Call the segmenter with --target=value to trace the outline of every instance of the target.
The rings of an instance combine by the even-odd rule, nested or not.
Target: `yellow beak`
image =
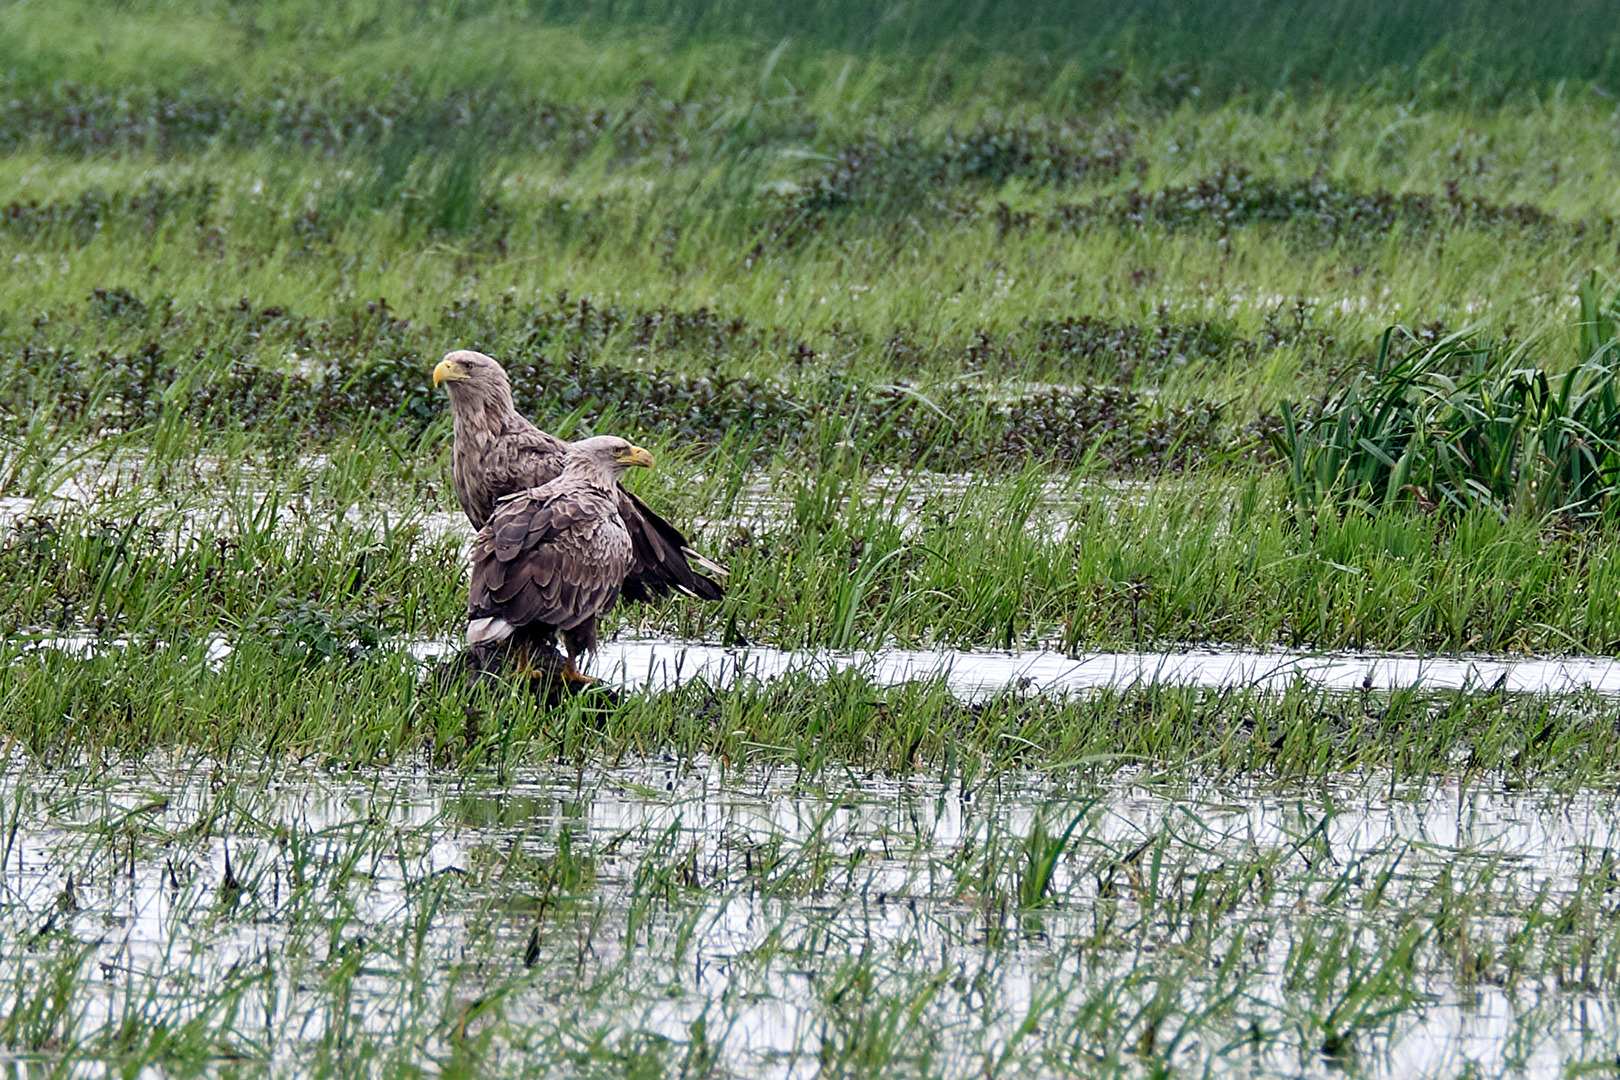
[[[654,466],[654,459],[650,452],[638,446],[632,446],[618,459],[620,463],[626,466],[637,466],[650,468]]]
[[[448,359],[439,362],[432,371],[433,384],[435,388],[448,381],[459,381],[469,377],[465,369]]]

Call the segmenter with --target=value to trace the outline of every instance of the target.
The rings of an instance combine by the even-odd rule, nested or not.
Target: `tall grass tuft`
[[[499,224],[501,209],[489,193],[496,181],[494,159],[484,135],[472,129],[457,134],[414,123],[395,128],[376,148],[365,148],[352,155],[351,176],[304,218],[303,229],[316,234],[331,232],[350,220],[370,212],[393,214],[403,235],[426,234],[431,237],[461,237],[489,223]]]
[[[1427,344],[1402,327],[1385,331],[1373,364],[1338,381],[1312,411],[1282,405],[1282,427],[1270,437],[1289,468],[1295,502],[1307,511],[1328,504],[1379,509],[1403,502],[1423,509],[1492,510],[1504,517],[1511,513],[1593,515],[1605,510],[1620,482],[1620,339],[1617,335],[1620,291],[1603,297],[1594,273],[1580,289],[1579,362],[1560,374],[1532,361],[1530,345],[1511,348],[1460,331]]]

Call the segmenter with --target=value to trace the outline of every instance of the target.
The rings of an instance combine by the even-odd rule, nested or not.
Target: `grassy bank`
[[[726,603],[622,613],[621,628],[788,646],[1286,644],[1290,646],[1608,652],[1620,641],[1603,497],[1576,523],[1551,496],[1517,501],[1538,467],[1525,442],[1491,478],[1491,501],[1435,511],[1451,469],[1448,412],[1424,413],[1431,479],[1346,507],[1328,468],[1311,495],[1277,458],[1288,405],[1303,426],[1377,356],[1384,327],[1400,321],[1428,379],[1461,379],[1481,353],[1557,377],[1592,358],[1574,301],[1594,270],[1606,296],[1615,261],[1614,122],[1599,39],[1513,37],[1522,10],[1393,4],[1279,22],[1281,9],[1254,8],[1224,52],[1193,49],[1219,11],[1142,5],[1105,33],[1097,11],[1023,13],[1040,47],[992,13],[947,12],[926,31],[905,10],[874,36],[864,6],[821,11],[810,34],[786,11],[477,7],[452,20],[385,4],[341,14],[287,3],[257,9],[71,6],[35,20],[16,9],[0,135],[0,228],[0,496],[22,500],[0,548],[0,615],[7,628],[168,641],[291,633],[362,640],[454,634],[461,541],[445,482],[446,424],[425,372],[449,347],[480,347],[510,364],[524,410],[560,434],[618,430],[654,448],[665,466],[642,489],[735,570]],[[1253,77],[1288,42],[1312,67]],[[1563,448],[1579,459],[1594,409],[1572,414]],[[1604,493],[1612,479],[1599,460],[1578,490]],[[1354,25],[1369,29],[1349,51],[1320,51]]]
[[[496,776],[555,761],[583,766],[669,753],[682,760],[712,756],[739,770],[786,765],[809,777],[852,767],[894,775],[932,776],[973,789],[1028,768],[1102,779],[1130,766],[1205,777],[1267,777],[1284,784],[1375,772],[1393,782],[1458,776],[1465,782],[1564,792],[1604,784],[1620,772],[1620,745],[1604,699],[1510,694],[1482,686],[1465,692],[1338,693],[1299,684],[1286,691],[1129,686],[1060,700],[1010,691],[986,701],[966,705],[933,680],[881,687],[860,674],[797,674],[767,684],[690,682],[677,689],[542,708],[521,688],[498,686],[470,691],[435,681],[434,669],[397,650],[347,638],[343,627],[239,639],[227,657],[211,653],[210,641],[108,644],[89,653],[56,647],[11,649],[0,685],[9,739],[32,759],[54,768],[106,757],[132,758],[186,746],[226,763],[291,759],[332,770],[415,764]]]
[[[1561,12],[1556,33],[1530,4],[1400,0],[1336,7],[1259,3],[1136,0],[1127,4],[1032,2],[1014,7],[835,0],[799,6],[560,0],[537,4],[476,0],[428,7],[384,1],[342,7],[292,2],[250,6],[79,1],[39,12],[21,8],[7,17],[5,69],[19,83],[129,81],[166,89],[198,84],[257,89],[293,72],[309,81],[383,86],[409,79],[454,90],[506,84],[567,94],[635,94],[639,78],[666,92],[682,87],[695,94],[752,88],[809,96],[834,88],[854,98],[877,91],[884,98],[1038,102],[1046,108],[1076,107],[1127,89],[1169,100],[1298,89],[1495,96],[1559,82],[1613,84],[1617,75],[1609,4],[1575,4]]]

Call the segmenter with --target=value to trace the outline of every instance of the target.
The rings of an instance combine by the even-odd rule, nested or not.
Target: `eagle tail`
[[[708,558],[689,546],[683,545],[680,550],[690,563],[694,564],[707,573],[723,579],[729,577],[729,568]]]
[[[469,620],[467,631],[467,645],[474,647],[498,643],[510,638],[516,628],[513,624],[500,617],[485,617]]]

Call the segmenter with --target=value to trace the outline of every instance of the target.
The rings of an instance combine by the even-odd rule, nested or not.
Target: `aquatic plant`
[[[1499,513],[1595,515],[1604,511],[1620,477],[1620,343],[1614,332],[1619,293],[1605,299],[1593,273],[1580,289],[1580,352],[1576,364],[1560,374],[1532,364],[1530,345],[1505,347],[1459,332],[1425,345],[1401,327],[1385,331],[1373,364],[1348,376],[1317,405],[1301,413],[1285,402],[1282,429],[1273,432],[1274,445],[1289,467],[1295,499],[1304,509],[1342,500],[1384,506],[1406,499],[1426,508],[1492,509]]]

